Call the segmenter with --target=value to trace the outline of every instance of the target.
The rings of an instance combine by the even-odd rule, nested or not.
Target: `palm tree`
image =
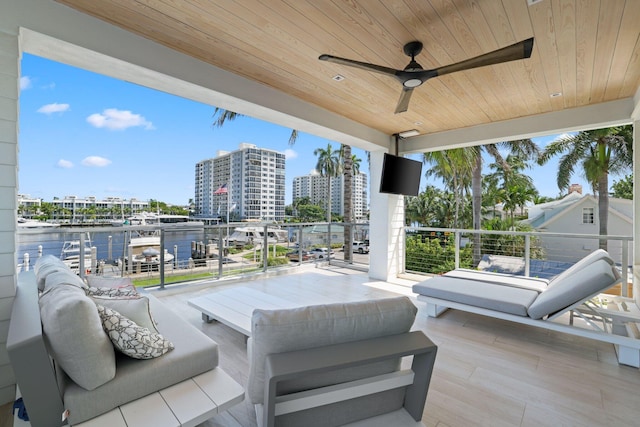
[[[632,134],[631,125],[626,126],[584,131],[579,132],[572,136],[565,137],[550,143],[539,157],[538,163],[542,165],[556,155],[563,154],[558,165],[557,183],[559,190],[567,189],[576,166],[581,164],[584,176],[598,195],[599,225],[599,234],[603,236],[608,234],[609,186],[609,173],[620,173],[630,170],[632,166]],[[607,239],[600,239],[600,248],[607,250]]]
[[[489,167],[495,171],[485,178],[488,182],[499,190],[501,198],[505,204],[505,208],[510,212],[512,221],[514,216],[515,208],[520,207],[522,213],[525,203],[532,200],[537,193],[531,177],[522,172],[531,167],[526,160],[516,155],[509,155],[506,159],[501,162],[492,163]]]
[[[430,177],[434,176],[441,178],[446,187],[455,194],[455,208],[454,223],[454,227],[458,227],[458,221],[460,214],[460,208],[464,198],[464,194],[469,192],[471,181],[471,175],[475,158],[475,154],[474,150],[460,148],[434,152],[428,152],[423,154],[423,162],[433,165],[430,169],[426,171],[425,176]]]
[[[345,224],[343,233],[344,249],[344,261],[351,262],[352,254],[352,228],[350,224],[353,222],[352,209],[352,205],[353,197],[352,192],[353,170],[353,157],[350,145],[341,145],[339,156],[342,164],[344,193],[343,202],[343,220]]]
[[[475,154],[474,167],[472,173],[472,190],[473,230],[481,230],[482,206],[482,183],[483,151],[485,151],[498,163],[504,164],[505,162],[500,152],[500,149],[506,149],[512,154],[516,155],[525,160],[530,160],[539,154],[539,147],[528,138],[523,140],[509,141],[468,148]],[[477,265],[481,257],[481,235],[478,233],[474,233],[473,254],[473,266]]]
[[[339,151],[334,151],[331,144],[327,144],[327,149],[318,148],[314,150],[314,154],[318,157],[317,163],[315,168],[320,174],[322,176],[327,178],[327,222],[331,222],[331,178],[338,176],[341,171],[341,164]]]

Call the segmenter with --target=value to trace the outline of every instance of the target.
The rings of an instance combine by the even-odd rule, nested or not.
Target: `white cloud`
[[[152,123],[147,121],[144,117],[138,114],[135,114],[130,111],[111,108],[112,109],[105,109],[102,114],[98,113],[95,113],[86,118],[87,122],[98,128],[106,128],[110,130],[124,130],[131,127],[142,127],[147,130],[151,130],[155,129]]]
[[[298,157],[298,153],[292,149],[285,149],[284,153],[287,160],[289,160],[294,159]]]
[[[314,168],[315,169],[311,169],[309,173],[311,175],[320,175],[319,171],[318,171]]]
[[[32,87],[32,82],[29,76],[22,76],[20,79],[20,90],[24,90],[28,89]]]
[[[102,157],[96,156],[89,156],[82,160],[81,164],[84,166],[91,167],[103,167],[107,166],[112,163],[110,160]]]
[[[69,110],[71,105],[67,104],[63,104],[53,103],[52,104],[48,104],[41,107],[37,110],[37,112],[49,115],[49,114],[58,113],[62,113]]]
[[[74,166],[72,162],[64,159],[60,159],[57,163],[57,166],[61,168],[73,168],[73,166]]]

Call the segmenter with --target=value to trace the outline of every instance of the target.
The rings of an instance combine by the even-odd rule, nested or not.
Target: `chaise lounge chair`
[[[640,341],[635,324],[640,318],[632,313],[622,313],[604,309],[591,302],[594,297],[621,281],[621,276],[614,262],[605,250],[596,250],[565,271],[551,280],[480,271],[457,269],[440,276],[428,279],[413,286],[413,291],[418,294],[418,299],[427,303],[428,316],[436,317],[449,308],[457,309],[497,318],[577,335],[615,344],[619,363],[640,368]],[[574,325],[574,316],[578,316],[588,323],[589,328]],[[560,317],[569,312],[569,321],[562,322]]]

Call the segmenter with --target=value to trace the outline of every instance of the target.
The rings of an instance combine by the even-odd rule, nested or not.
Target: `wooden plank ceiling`
[[[609,101],[633,96],[640,84],[640,0],[241,0],[56,0],[61,3],[221,68],[280,90],[390,135],[408,129],[416,129],[425,134]],[[393,114],[403,86],[398,81],[385,75],[317,60],[324,53],[400,69],[410,62],[402,50],[404,44],[415,39],[424,43],[424,49],[416,59],[425,69],[451,64],[533,37],[535,42],[531,59],[460,72],[431,79],[415,90],[407,113]],[[341,81],[332,80],[337,74],[345,78]]]

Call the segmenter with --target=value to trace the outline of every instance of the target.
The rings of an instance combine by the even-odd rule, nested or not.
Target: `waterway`
[[[79,234],[66,232],[62,228],[58,231],[49,233],[27,234],[18,233],[18,253],[19,263],[21,263],[25,253],[29,254],[32,266],[37,258],[41,247],[43,255],[51,254],[59,258],[65,241],[79,240]],[[126,253],[127,237],[122,229],[113,228],[113,231],[88,233],[92,246],[97,247],[97,260],[114,260],[120,258]],[[165,248],[173,255],[177,247],[177,260],[186,262],[191,256],[191,242],[205,241],[205,235],[203,230],[193,229],[194,230],[165,231]],[[111,246],[111,253],[108,252]]]

